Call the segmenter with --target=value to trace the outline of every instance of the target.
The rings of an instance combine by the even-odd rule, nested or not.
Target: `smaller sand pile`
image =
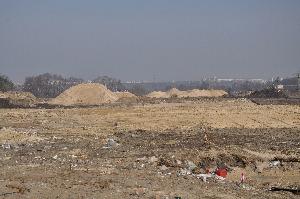
[[[173,88],[166,92],[158,91],[151,92],[151,93],[147,95],[147,97],[154,98],[169,98],[176,97],[180,98],[189,97],[221,97],[228,94],[226,92],[222,90],[202,90],[196,89],[185,91],[181,91],[175,88]]]
[[[127,91],[123,92],[114,92],[114,93],[118,98],[118,100],[116,101],[121,102],[136,102],[138,99],[139,98],[135,95]]]
[[[166,93],[167,96],[172,98],[173,97],[179,97],[184,94],[184,91],[181,91],[176,88],[171,88],[173,89],[168,90]]]
[[[37,102],[38,104],[38,100],[32,93],[28,92],[12,91],[8,91],[10,92],[0,92],[0,98],[3,100],[7,100],[7,106],[18,107],[33,107]]]
[[[146,97],[153,98],[169,98],[169,95],[164,92],[160,91],[154,91],[152,92],[147,95],[146,96]]]
[[[223,90],[204,90],[195,89],[187,91],[185,95],[183,96],[186,97],[221,97],[225,95],[228,95],[226,94],[228,93]]]
[[[27,100],[28,102],[32,102],[32,103],[36,102],[37,99],[32,93],[28,92],[12,91],[8,91],[10,92],[0,92],[0,98],[9,98],[13,100]]]
[[[123,92],[114,92],[114,94],[117,94],[115,95],[119,98],[117,99],[126,98],[137,98],[137,96],[127,91]]]
[[[62,93],[57,97],[53,99],[48,103],[52,104],[65,105],[65,106],[74,105],[99,105],[105,103],[109,103],[114,102],[119,99],[116,95],[101,84],[95,83],[88,83],[86,84],[79,84],[68,89]]]

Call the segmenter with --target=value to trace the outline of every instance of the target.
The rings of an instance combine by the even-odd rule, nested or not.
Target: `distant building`
[[[284,89],[284,85],[280,84],[278,85],[277,86],[276,84],[275,89],[279,90],[283,90]]]

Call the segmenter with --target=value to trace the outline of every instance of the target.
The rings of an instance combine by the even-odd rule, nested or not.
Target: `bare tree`
[[[37,97],[46,98],[52,98],[57,96],[65,90],[75,85],[83,82],[83,80],[82,79],[74,78],[73,77],[69,78],[68,79],[64,78],[60,75],[46,73],[40,75],[31,77],[27,77],[23,86],[23,91],[31,92],[33,94]]]
[[[124,85],[122,84],[120,80],[106,76],[100,76],[98,77],[91,82],[103,84],[104,85],[109,89],[115,92],[116,91],[124,91],[125,89]]]
[[[13,83],[7,76],[3,75],[0,74],[0,91],[6,92],[7,91],[12,90],[14,89],[14,85]]]

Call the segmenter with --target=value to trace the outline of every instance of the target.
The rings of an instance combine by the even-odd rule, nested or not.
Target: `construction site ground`
[[[258,105],[243,99],[223,99],[207,99],[192,101],[187,100],[167,103],[163,101],[155,103],[149,101],[144,103],[118,104],[87,108],[21,109],[0,109],[0,168],[0,198],[176,198],[287,198],[299,198],[300,196],[289,191],[270,191],[271,187],[299,188],[300,184],[300,105]],[[210,178],[206,182],[196,177],[204,168],[211,171],[222,164],[229,168],[225,180]],[[190,174],[184,173],[189,165],[191,161],[198,167]],[[240,184],[242,172],[246,180]]]

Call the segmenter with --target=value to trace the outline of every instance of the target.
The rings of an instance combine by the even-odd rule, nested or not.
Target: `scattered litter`
[[[274,161],[271,161],[270,164],[271,167],[276,167],[281,165],[281,162],[278,160]]]
[[[153,156],[149,158],[149,163],[153,163],[159,161],[157,160],[159,159],[154,156]]]
[[[181,165],[182,163],[182,161],[178,160],[176,160],[177,165]]]
[[[249,185],[244,182],[246,182],[246,178],[244,173],[242,171],[240,179],[240,183],[237,183],[238,186],[244,189],[250,191],[248,190],[253,190],[254,188]]]
[[[218,182],[223,182],[226,178],[221,176],[215,175],[216,180],[220,181]]]
[[[245,177],[244,173],[241,174],[240,183],[244,183],[245,181]]]
[[[161,167],[160,165],[160,170],[163,171],[169,170],[168,169],[168,167],[164,165],[162,165]]]
[[[189,171],[193,171],[197,166],[191,161],[187,161],[187,168]]]
[[[211,174],[199,174],[195,176],[199,179],[202,179],[204,181],[202,182],[207,182],[207,178],[210,178],[214,176]]]
[[[182,167],[178,173],[177,171],[177,175],[179,176],[182,175],[180,176],[190,175],[191,173],[191,171],[185,168],[183,170]]]
[[[78,157],[79,156],[77,156],[73,154],[72,155],[68,155],[73,159],[74,159]]]
[[[107,144],[108,144],[109,147],[112,147],[117,145],[117,142],[113,139],[109,139]]]
[[[187,168],[182,168],[178,171],[177,172],[177,176],[180,176],[191,175],[197,178],[202,180],[203,182],[207,182],[208,184],[207,179],[209,178],[213,178],[219,182],[225,183],[224,182],[227,176],[227,171],[225,168],[221,168],[213,170],[211,172],[207,169],[199,169],[199,172],[193,172],[199,167],[195,167],[192,162],[188,161],[187,160],[189,167]],[[193,170],[189,170],[192,168],[193,168]]]
[[[222,169],[220,168],[218,169],[217,169],[215,173],[217,174],[215,175],[225,178],[227,177],[227,170],[223,168]]]
[[[107,142],[106,146],[102,147],[105,148],[110,148],[115,147],[119,145],[114,139],[110,138],[109,138]]]
[[[240,186],[240,187],[248,191],[255,189],[249,185],[248,185],[244,183],[238,185]]]
[[[12,149],[12,145],[8,143],[4,143],[6,144],[2,144],[2,148],[5,149]]]

